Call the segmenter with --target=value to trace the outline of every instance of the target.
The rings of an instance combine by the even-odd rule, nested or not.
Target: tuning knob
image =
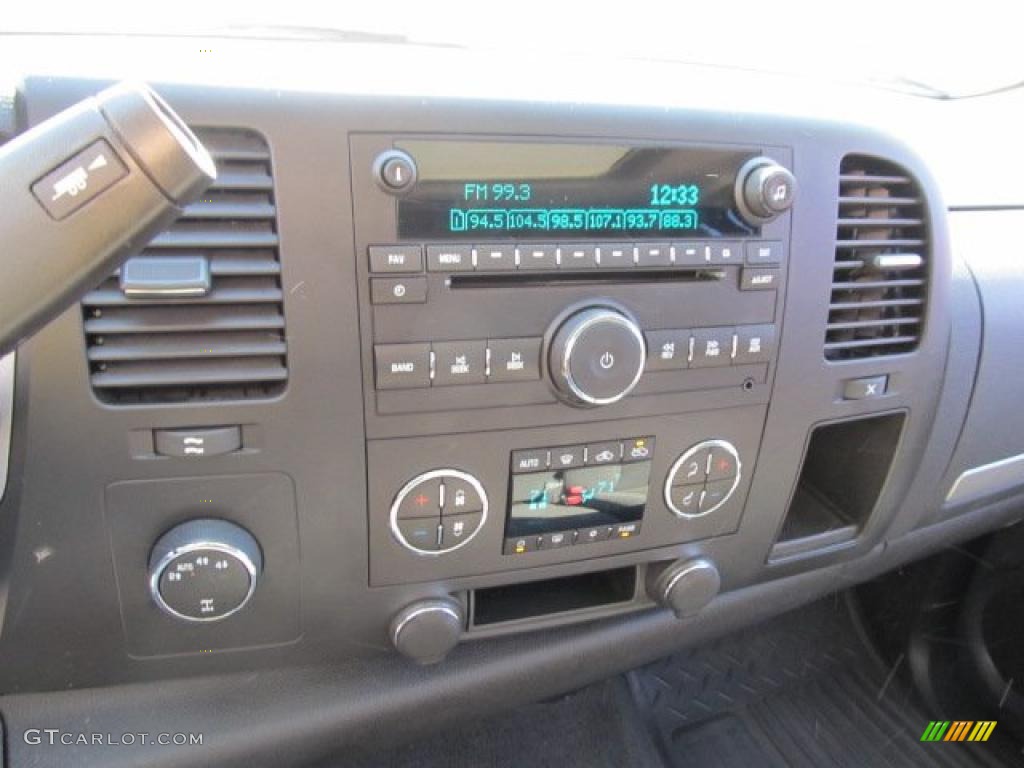
[[[154,545],[149,561],[150,591],[152,598],[160,608],[176,619],[193,622],[210,622],[224,619],[242,609],[253,595],[262,567],[262,557],[259,545],[250,533],[236,524],[217,519],[195,519],[170,529]]]
[[[720,577],[716,566],[707,558],[697,558],[690,560],[674,562],[658,575],[648,587],[648,593],[651,598],[661,605],[672,610],[676,617],[681,619],[699,612],[703,608],[717,595],[720,587]]]
[[[576,313],[563,322],[553,336],[549,354],[549,367],[555,387],[565,400],[574,405],[593,406],[611,404],[625,397],[637,384],[643,371],[646,359],[646,351],[643,334],[635,322],[618,311],[601,307],[592,307]]]
[[[451,598],[437,598],[418,601],[401,610],[393,619],[390,628],[390,637],[393,645],[399,653],[420,664],[432,664],[440,661],[459,643],[465,623],[465,615],[461,604]]]
[[[735,191],[737,206],[744,219],[752,225],[759,226],[777,217],[789,209],[793,204],[797,188],[796,179],[790,171],[767,157],[757,157],[747,162],[740,170],[737,176]]]

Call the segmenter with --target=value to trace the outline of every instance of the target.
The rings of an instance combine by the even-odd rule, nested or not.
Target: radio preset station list
[[[415,159],[419,173],[415,188],[398,200],[398,236],[411,239],[482,240],[513,237],[522,238],[572,237],[586,239],[737,236],[757,233],[733,211],[735,172],[755,152],[719,149],[555,143],[407,140],[395,144]]]

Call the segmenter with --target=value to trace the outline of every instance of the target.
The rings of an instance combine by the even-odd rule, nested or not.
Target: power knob
[[[192,622],[210,622],[224,619],[241,610],[253,596],[262,568],[262,556],[258,542],[247,530],[233,523],[218,519],[195,519],[172,528],[159,538],[152,550],[149,562],[149,589],[154,602],[165,612],[176,619]]]
[[[392,621],[389,634],[392,644],[398,652],[417,663],[425,665],[440,662],[459,643],[465,624],[465,614],[461,604],[451,598],[435,598],[418,601],[401,610]]]
[[[759,226],[772,220],[791,208],[797,191],[797,183],[793,174],[787,169],[771,159],[764,157],[750,159],[740,170],[736,178],[735,194],[737,206],[744,219],[752,225]]]
[[[715,565],[705,557],[689,560],[682,560],[674,562],[658,575],[648,586],[648,594],[654,601],[671,610],[677,617],[681,619],[699,612],[717,595],[721,585],[719,573]]]
[[[604,307],[590,307],[572,315],[559,326],[553,335],[549,353],[549,368],[556,390],[570,405],[595,406],[611,404],[620,400],[632,391],[640,379],[646,360],[646,349],[643,334],[635,322],[620,312]]]

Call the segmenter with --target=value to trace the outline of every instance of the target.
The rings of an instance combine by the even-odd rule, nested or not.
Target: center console
[[[786,147],[593,142],[372,134],[351,138],[370,497],[370,584],[385,585],[503,572],[632,552],[729,533],[738,529],[763,427],[784,301],[790,232],[788,210],[797,191]]]

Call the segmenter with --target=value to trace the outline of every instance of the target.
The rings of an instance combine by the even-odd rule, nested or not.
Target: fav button
[[[418,245],[383,245],[383,246],[369,246],[370,270],[374,273],[410,273],[419,272],[422,268],[422,248]]]

